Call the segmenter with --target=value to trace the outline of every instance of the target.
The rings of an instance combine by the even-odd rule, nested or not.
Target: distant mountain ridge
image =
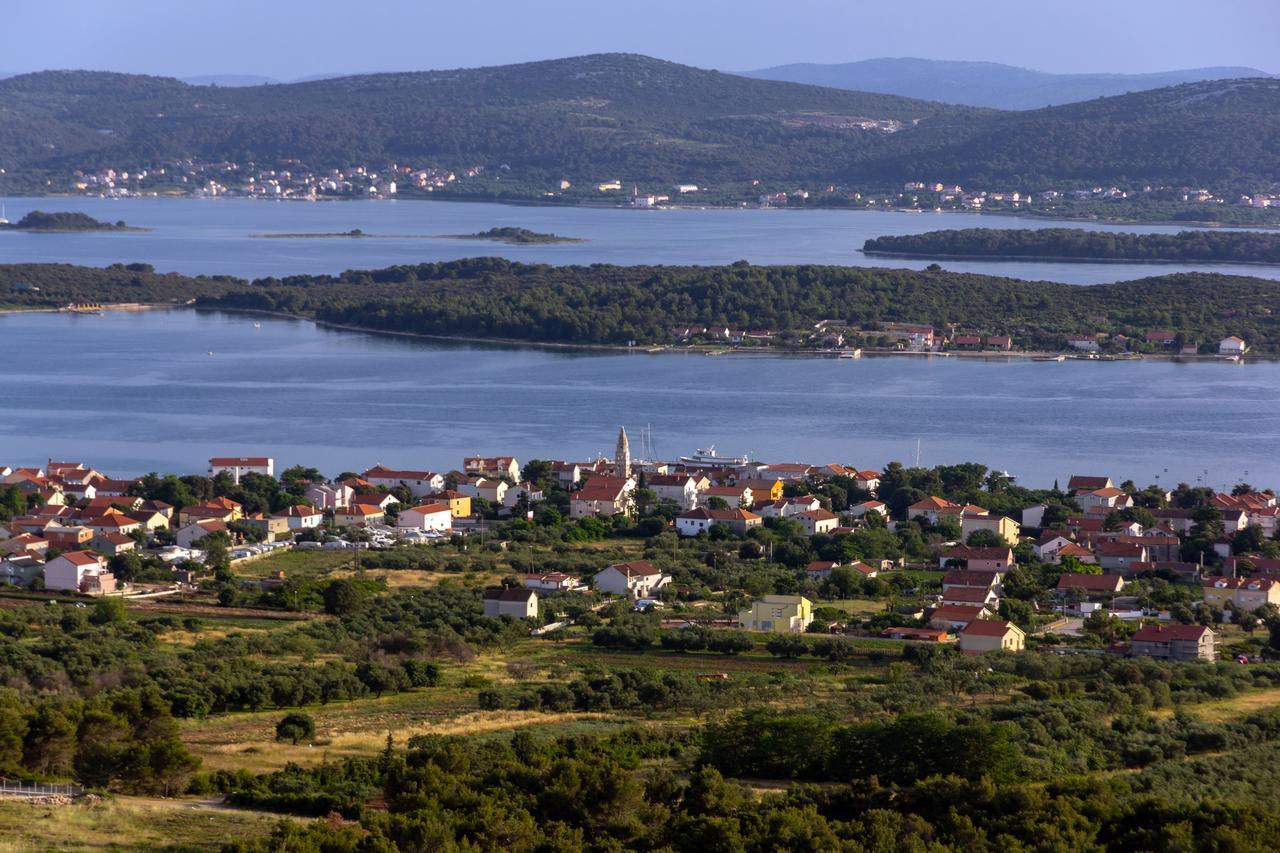
[[[530,198],[567,176],[579,186],[613,179],[656,186],[682,182],[735,187],[746,195],[753,179],[783,187],[836,185],[876,188],[929,179],[997,190],[1056,184],[1139,182],[1238,186],[1244,190],[1280,179],[1280,79],[1250,79],[1195,83],[1043,109],[1007,112],[887,95],[749,78],[628,54],[601,54],[515,65],[443,71],[358,75],[300,83],[240,87],[193,86],[172,78],[80,71],[41,72],[0,80],[0,166],[10,175],[66,178],[73,169],[137,166],[179,159],[271,163],[289,159],[317,169],[392,162],[452,168],[483,165]]]
[[[750,77],[904,96],[948,103],[1013,110],[1028,110],[1196,82],[1227,79],[1271,77],[1270,73],[1249,67],[1212,67],[1139,74],[1096,73],[1056,74],[992,62],[931,60],[915,58],[880,58],[840,64],[795,63],[741,73]]]

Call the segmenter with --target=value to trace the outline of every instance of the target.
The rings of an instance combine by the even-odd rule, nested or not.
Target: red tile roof
[[[1131,638],[1131,642],[1145,642],[1162,643],[1174,641],[1187,641],[1198,642],[1205,632],[1210,630],[1204,626],[1194,625],[1169,624],[1165,625],[1145,626],[1139,629]]]
[[[1012,623],[1002,620],[993,620],[975,619],[969,623],[962,629],[961,633],[968,636],[1004,637],[1010,629]]]

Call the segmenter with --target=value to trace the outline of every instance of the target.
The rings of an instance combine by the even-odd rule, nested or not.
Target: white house
[[[403,484],[414,497],[423,497],[429,494],[443,490],[445,485],[443,476],[435,472],[391,469],[379,464],[363,473],[361,477],[373,485],[391,489]]]
[[[333,484],[311,484],[305,493],[305,497],[309,500],[318,508],[324,510],[330,510],[342,506],[346,506],[353,502],[355,495],[355,490],[350,486],[340,483]]]
[[[526,497],[530,504],[541,502],[544,498],[542,490],[531,482],[524,482],[505,489],[502,501],[504,507],[511,508],[515,507],[522,497]]]
[[[648,561],[636,561],[632,562],[609,565],[594,576],[592,583],[597,591],[638,599],[650,597],[653,592],[669,583],[672,578],[663,574]]]
[[[209,476],[213,477],[224,472],[231,473],[235,482],[239,484],[241,476],[248,473],[255,473],[274,477],[274,460],[269,457],[214,457],[209,459]]]
[[[435,503],[421,505],[399,511],[396,526],[402,529],[414,529],[445,532],[449,532],[452,527],[452,511],[448,504],[442,503]]]
[[[536,618],[538,614],[538,598],[534,589],[505,587],[485,590],[483,601],[484,615],[496,618],[507,616],[517,619],[528,618]]]
[[[646,478],[646,487],[652,490],[659,500],[669,500],[674,502],[684,510],[695,509],[698,504],[699,492],[698,481],[692,476],[685,474],[679,475],[652,475]]]
[[[877,514],[881,517],[887,519],[888,515],[888,511],[886,505],[882,502],[875,500],[869,500],[852,507],[849,511],[849,515],[855,518],[859,518],[869,514]]]
[[[523,584],[526,588],[546,592],[565,592],[578,590],[584,588],[581,580],[577,577],[557,572],[541,574],[529,574],[524,577]]]
[[[215,519],[206,519],[193,522],[175,531],[175,543],[180,547],[189,549],[194,547],[196,542],[213,533],[229,531],[226,523]]]
[[[1218,351],[1220,355],[1243,355],[1247,350],[1246,342],[1241,338],[1237,336],[1230,336],[1220,341]]]
[[[290,530],[298,530],[319,527],[323,520],[323,513],[314,507],[299,504],[293,505],[273,513],[273,517],[287,519]]]
[[[111,572],[107,571],[105,562],[100,555],[87,551],[71,551],[47,561],[44,567],[44,584],[46,589],[64,590],[91,593],[106,593],[115,592],[116,582]]]

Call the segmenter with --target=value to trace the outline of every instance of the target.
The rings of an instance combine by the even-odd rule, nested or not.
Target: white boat
[[[750,460],[745,456],[722,456],[717,454],[714,445],[705,449],[699,449],[693,454],[680,457],[679,462],[688,467],[706,467],[710,468],[731,467],[745,465]]]
[[[852,350],[841,351],[838,357],[840,359],[859,359],[862,355],[862,350],[859,348]]]

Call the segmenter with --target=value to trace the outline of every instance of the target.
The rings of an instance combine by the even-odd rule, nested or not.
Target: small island
[[[873,256],[954,259],[1006,259],[1105,262],[1211,262],[1253,264],[1280,264],[1280,234],[1269,232],[1235,231],[1184,231],[1174,234],[1141,234],[1066,228],[1030,229],[995,229],[975,228],[934,231],[915,235],[884,236],[867,240],[863,248],[864,254]]]
[[[289,233],[266,233],[250,235],[254,238],[263,239],[325,239],[348,238],[376,238],[407,237],[411,235],[386,235],[370,234],[357,227],[345,232],[311,232]]]
[[[39,232],[129,231],[134,232],[145,231],[150,229],[129,226],[122,220],[113,223],[103,222],[81,212],[47,212],[38,210],[29,212],[17,222],[0,224],[2,229]]]
[[[568,243],[581,243],[586,241],[582,239],[562,236],[551,233],[541,233],[518,227],[495,227],[486,231],[463,235],[448,235],[455,239],[486,240],[517,244],[545,244]]]

